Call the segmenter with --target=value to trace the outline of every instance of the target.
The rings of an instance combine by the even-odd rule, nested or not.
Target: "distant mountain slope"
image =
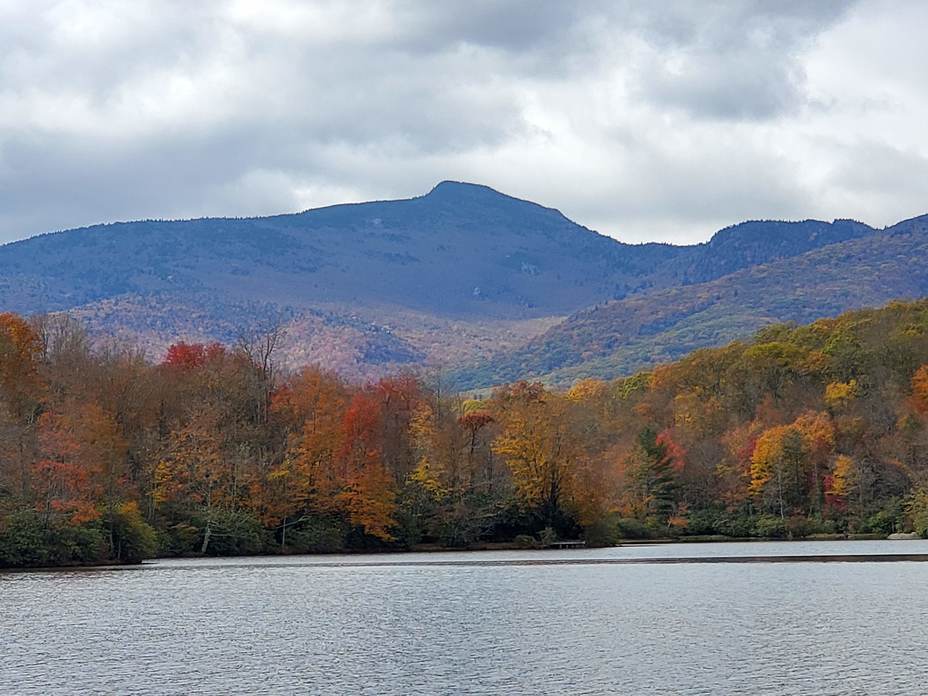
[[[871,234],[875,231],[868,226],[854,220],[837,220],[832,223],[813,220],[799,222],[765,221],[748,221],[725,228],[714,235],[709,242],[695,246],[693,254],[675,259],[671,263],[674,275],[682,279],[684,284],[698,283],[718,278],[741,269],[779,259],[792,257],[817,248]]]
[[[406,200],[350,204],[264,218],[114,223],[50,234],[0,247],[0,309],[26,313],[72,311],[85,319],[98,336],[121,336],[142,342],[156,353],[173,339],[227,340],[259,315],[277,315],[288,323],[287,355],[292,363],[308,360],[336,368],[348,376],[367,376],[403,365],[433,361],[454,364],[518,346],[564,317],[585,307],[641,293],[710,280],[742,268],[873,233],[865,224],[846,222],[749,222],[724,229],[706,244],[683,247],[661,244],[627,245],[573,223],[557,211],[474,184],[443,182],[426,195]]]
[[[556,211],[500,194],[485,187],[445,182],[423,197],[406,200],[333,206],[299,214],[249,219],[205,219],[173,222],[149,221],[104,225],[42,236],[0,248],[3,276],[0,286],[0,302],[10,309],[33,311],[65,308],[127,293],[218,291],[231,298],[299,306],[322,303],[396,305],[444,315],[517,318],[564,313],[613,296],[617,283],[638,278],[680,251],[665,245],[627,246],[578,226]]]
[[[751,334],[766,324],[785,321],[806,322],[855,308],[878,306],[896,298],[918,298],[928,295],[928,215],[895,224],[879,233],[819,248],[794,257],[747,268],[709,282],[643,293],[578,312],[523,346],[455,374],[456,384],[467,389],[533,376],[564,385],[584,376],[612,377],[678,358],[695,349],[719,345]]]

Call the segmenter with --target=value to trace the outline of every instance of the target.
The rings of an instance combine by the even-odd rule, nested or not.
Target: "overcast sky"
[[[55,229],[123,219],[271,214],[340,202],[418,196],[443,179],[474,181],[560,209],[579,223],[626,241],[700,242],[724,225],[750,218],[852,217],[880,226],[928,211],[928,2],[882,2],[485,2],[289,1],[189,2],[0,0],[0,243]]]

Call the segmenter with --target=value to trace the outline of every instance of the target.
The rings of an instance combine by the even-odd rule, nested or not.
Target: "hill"
[[[97,338],[120,337],[141,343],[157,358],[173,340],[232,342],[239,331],[271,320],[286,326],[285,352],[291,363],[315,362],[351,377],[370,377],[406,365],[436,362],[453,365],[485,358],[501,350],[515,349],[571,313],[603,302],[714,279],[732,271],[873,233],[867,226],[849,221],[751,222],[726,228],[705,244],[681,247],[663,244],[628,245],[586,229],[554,210],[474,184],[442,181],[426,195],[404,200],[348,204],[265,218],[125,222],[48,234],[0,247],[0,309],[24,314],[67,311],[84,320]]]
[[[832,316],[849,309],[881,305],[894,298],[917,298],[928,295],[928,266],[920,262],[928,252],[928,216],[921,216],[862,237],[833,244],[786,259],[749,267],[707,282],[643,293],[577,312],[526,345],[456,374],[456,384],[466,388],[501,383],[517,378],[540,377],[553,384],[566,385],[581,377],[614,377],[676,359],[696,349],[720,344],[747,335],[772,322],[807,322],[821,316]]]

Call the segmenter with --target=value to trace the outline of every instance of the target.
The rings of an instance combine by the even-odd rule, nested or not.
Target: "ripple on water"
[[[261,560],[158,562],[157,571],[36,573],[0,575],[0,683],[5,694],[90,694],[564,694],[924,694],[928,675],[925,589],[928,563],[658,565],[396,566],[384,567],[316,566],[317,558]],[[629,553],[674,554],[667,546],[564,553],[607,557]],[[757,554],[757,543],[724,546],[725,555]],[[914,544],[864,547],[894,552],[923,552]],[[707,545],[685,547],[686,555],[713,550]],[[838,553],[867,553],[840,543]],[[783,544],[788,556],[805,545]],[[519,553],[493,557],[522,558]]]

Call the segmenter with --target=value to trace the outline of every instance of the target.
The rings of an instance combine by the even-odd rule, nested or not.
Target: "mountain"
[[[239,332],[271,320],[285,323],[285,356],[291,364],[315,361],[351,377],[373,376],[402,366],[433,362],[454,365],[482,360],[499,352],[515,350],[573,313],[595,305],[712,281],[742,269],[875,234],[871,227],[851,221],[749,222],[721,230],[708,243],[690,246],[659,244],[627,245],[582,227],[554,210],[474,184],[443,181],[426,194],[412,199],[340,205],[265,218],[216,218],[175,221],[153,220],[108,224],[48,234],[0,247],[0,310],[30,313],[67,311],[84,320],[98,338],[118,337],[140,342],[157,357],[175,339],[233,341]]]
[[[617,281],[638,277],[661,260],[672,257],[676,250],[663,245],[627,246],[574,224],[557,211],[506,196],[482,186],[442,182],[427,195],[407,200],[343,205],[266,218],[131,222],[97,226],[47,235],[2,247],[4,282],[0,289],[4,304],[24,312],[62,309],[127,294],[216,292],[235,302],[259,301],[296,305],[332,303],[391,305],[447,316],[477,316],[489,318],[522,318],[563,313],[614,295]]]
[[[875,232],[871,227],[853,220],[836,220],[831,223],[813,220],[799,222],[767,221],[749,221],[730,226],[716,233],[709,242],[695,246],[690,254],[675,259],[671,264],[674,268],[673,275],[686,284],[702,282],[718,278],[741,269],[779,259],[789,258],[814,249],[860,237]]]
[[[584,377],[611,378],[678,358],[698,348],[721,345],[733,339],[748,336],[767,324],[778,322],[808,322],[822,316],[834,316],[849,309],[882,305],[893,299],[928,296],[928,240],[928,214],[854,239],[834,243],[799,255],[745,268],[711,281],[642,293],[577,312],[526,344],[454,374],[455,382],[464,389],[533,376],[561,386]]]

